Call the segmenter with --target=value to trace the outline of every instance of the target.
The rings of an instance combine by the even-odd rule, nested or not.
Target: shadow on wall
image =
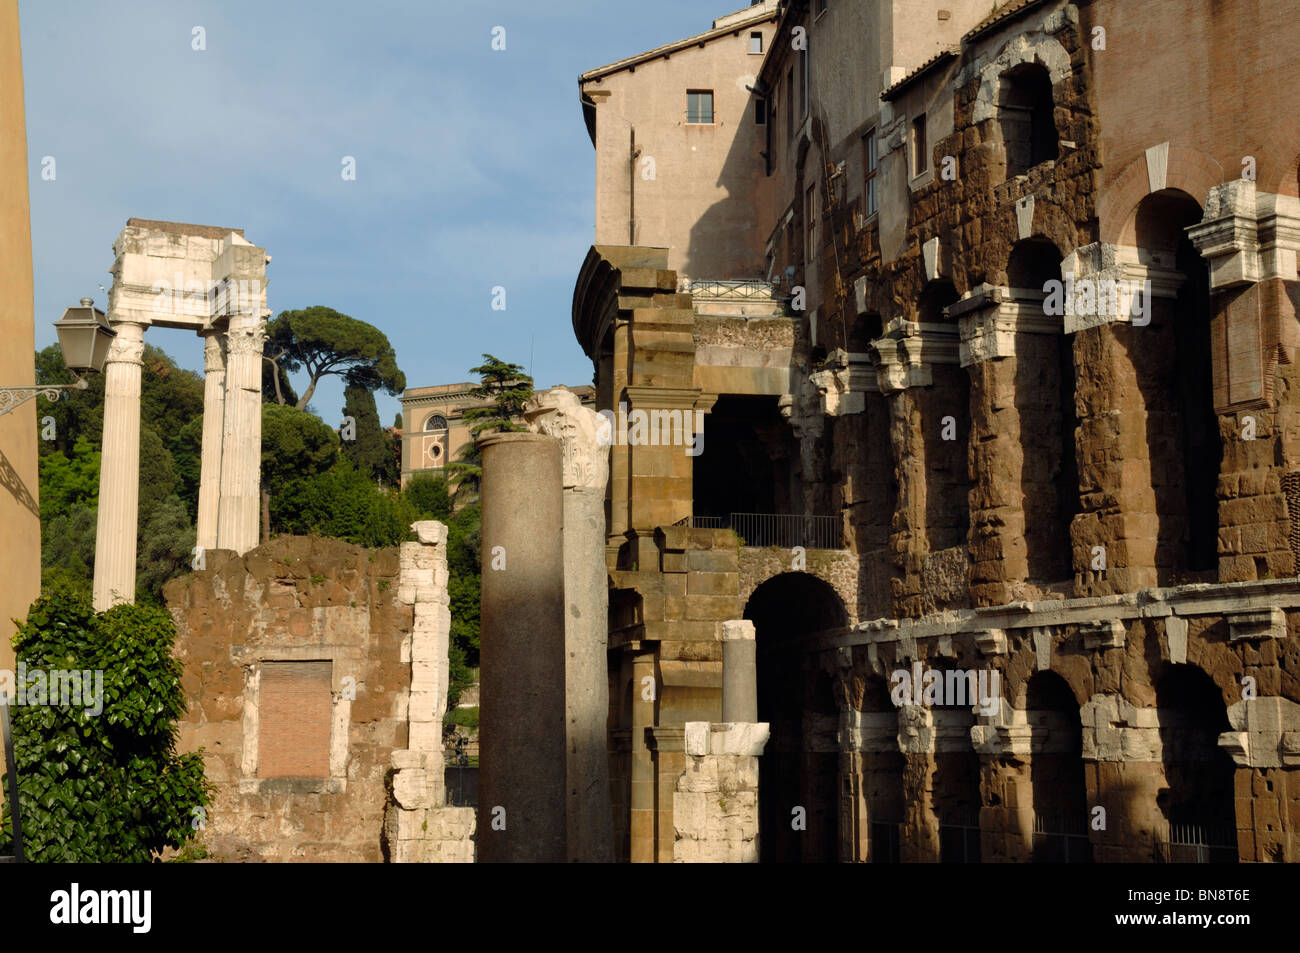
[[[39,506],[37,500],[20,475],[4,453],[0,450],[0,483],[14,498],[18,503],[39,519]]]

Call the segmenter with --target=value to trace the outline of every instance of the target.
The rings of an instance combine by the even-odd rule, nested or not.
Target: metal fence
[[[799,545],[807,549],[842,549],[840,517],[831,516],[742,513],[732,513],[727,516],[693,516],[682,520],[677,524],[703,529],[733,529],[741,539],[741,546],[791,548]]]
[[[478,766],[446,765],[444,773],[447,805],[458,807],[477,807],[478,799]]]
[[[888,821],[871,821],[869,831],[869,854],[871,863],[900,863],[901,859],[900,842],[900,823]]]
[[[1239,861],[1236,830],[1230,827],[1219,825],[1181,824],[1170,824],[1162,831],[1157,831],[1155,861],[1163,863],[1235,863]]]
[[[939,827],[940,859],[941,863],[979,863],[981,859],[981,832],[977,815],[962,813],[942,818]]]
[[[1086,820],[1082,817],[1077,818],[1072,814],[1051,813],[1045,814],[1035,813],[1033,822],[1032,861],[1036,863],[1091,863],[1093,858]]]
[[[770,283],[756,279],[732,280],[718,280],[696,279],[688,282],[685,290],[697,297],[724,299],[761,299],[765,300],[774,298],[773,287]]]

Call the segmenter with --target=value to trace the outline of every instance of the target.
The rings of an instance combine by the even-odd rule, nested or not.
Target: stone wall
[[[432,521],[413,525],[419,539],[396,549],[371,550],[322,537],[278,537],[241,557],[225,549],[205,552],[206,568],[167,584],[164,595],[178,626],[177,644],[188,708],[180,727],[180,750],[203,750],[206,772],[217,793],[206,819],[204,841],[213,857],[229,861],[473,861],[474,810],[444,807],[442,724],[448,684],[449,617],[444,525]],[[329,699],[303,699],[297,722],[281,708],[274,726],[263,724],[263,676],[268,666],[288,662],[329,663]],[[315,777],[267,777],[282,751],[319,744],[328,734],[328,768]],[[327,705],[328,725],[311,723],[307,712]]]
[[[211,853],[222,860],[380,861],[380,833],[386,800],[385,779],[395,751],[407,747],[407,707],[411,676],[409,649],[413,611],[397,601],[399,567],[396,549],[373,551],[332,539],[278,537],[240,557],[229,551],[208,550],[204,569],[168,583],[164,594],[178,627],[177,652],[181,662],[188,710],[180,725],[179,748],[185,752],[202,749],[208,778],[217,787],[204,838]],[[329,777],[311,779],[259,777],[259,678],[267,662],[317,660],[331,662],[331,749]]]
[[[685,770],[677,781],[672,798],[672,821],[674,830],[673,861],[681,863],[755,863],[759,860],[758,760],[768,736],[768,725],[762,724],[690,722],[685,725]]]

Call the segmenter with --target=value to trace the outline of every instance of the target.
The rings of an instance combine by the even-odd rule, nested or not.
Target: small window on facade
[[[806,118],[809,111],[809,59],[807,47],[800,51],[801,74],[802,76],[801,83],[801,118]]]
[[[749,35],[749,52],[752,54],[761,54],[763,51],[763,34],[760,32],[751,32]]]
[[[805,267],[811,265],[816,251],[816,188],[815,183],[806,189],[805,198]]]
[[[688,90],[687,95],[687,124],[712,124],[714,120],[714,113],[713,92],[708,90]]]
[[[913,177],[919,176],[928,169],[928,148],[926,140],[926,117],[923,113],[912,120],[911,127],[911,134],[913,169]]]
[[[794,71],[792,66],[787,73],[786,87],[787,93],[787,138],[793,138],[794,130],[795,91],[794,80]]]
[[[755,102],[755,123],[758,125],[765,125],[766,121],[766,117],[767,103],[765,99],[757,98]]]
[[[440,415],[433,415],[427,421],[425,427],[425,431],[444,431],[448,429],[447,422],[445,418]]]
[[[332,720],[332,662],[327,661],[286,661],[264,662],[261,667],[258,709],[258,777],[263,778],[297,778],[326,779],[330,777],[330,739]]]
[[[863,137],[864,180],[862,212],[865,219],[877,213],[877,202],[876,183],[877,171],[877,147],[875,129]]]

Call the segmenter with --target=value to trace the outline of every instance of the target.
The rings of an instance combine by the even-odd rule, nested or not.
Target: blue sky
[[[713,18],[746,6],[744,2],[569,0],[538,2],[359,0],[20,0],[31,196],[37,349],[55,341],[51,322],[84,295],[105,306],[113,241],[130,216],[241,228],[270,254],[268,304],[274,313],[321,303],[371,323],[388,334],[410,387],[466,380],[484,351],[530,367],[538,386],[590,383],[592,367],[571,334],[572,285],[594,230],[594,152],[581,117],[575,79],[584,70],[709,28]],[[154,329],[145,337],[191,369],[202,369],[201,341],[183,330]],[[342,385],[327,377],[311,404],[330,423],[342,413]],[[381,393],[380,420],[391,424],[400,404]],[[506,311],[491,310],[492,287],[506,287]],[[341,178],[343,156],[356,157],[356,181]],[[506,50],[492,51],[492,29],[505,26]],[[55,180],[40,176],[44,156],[55,158]],[[206,50],[192,49],[194,27],[204,27]]]

